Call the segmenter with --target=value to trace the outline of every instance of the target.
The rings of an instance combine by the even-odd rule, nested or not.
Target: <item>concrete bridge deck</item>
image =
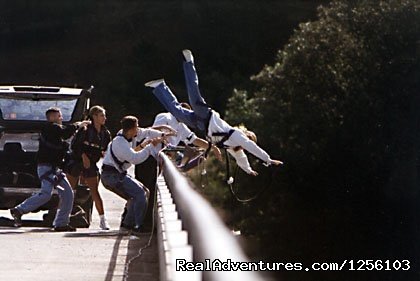
[[[9,281],[21,280],[40,281],[54,280],[71,281],[77,280],[92,281],[117,281],[124,280],[124,272],[127,262],[138,254],[140,248],[144,247],[149,242],[150,234],[143,234],[139,237],[128,235],[119,231],[120,216],[125,204],[124,200],[100,186],[100,191],[103,199],[107,217],[111,227],[111,231],[104,231],[99,229],[99,216],[94,208],[93,213],[93,221],[90,229],[80,228],[76,232],[68,233],[55,233],[46,227],[42,227],[39,222],[42,218],[42,212],[23,215],[24,224],[30,225],[19,228],[0,226],[0,280]],[[128,269],[128,280],[154,281],[159,279],[159,264],[155,233],[150,247],[145,249],[140,257],[133,260]],[[9,212],[1,210],[0,217],[5,223],[11,218]]]

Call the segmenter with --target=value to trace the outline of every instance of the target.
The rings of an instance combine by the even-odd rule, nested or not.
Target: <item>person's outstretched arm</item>
[[[240,168],[248,174],[255,176],[259,175],[258,174],[257,172],[253,170],[248,160],[247,156],[243,150],[242,149],[235,151],[232,149],[228,149],[227,151],[234,157],[237,164]]]
[[[237,130],[232,134],[231,139],[231,141],[240,146],[245,150],[262,160],[267,164],[279,165],[284,163],[283,162],[279,160],[275,160],[271,159],[269,155],[261,148],[254,142],[248,138],[245,134]]]
[[[166,131],[169,132],[165,135],[167,136],[176,136],[177,132],[177,131],[173,129],[173,128],[168,125],[156,125],[158,126],[153,126],[149,128],[152,129],[162,131]]]
[[[130,163],[135,165],[139,164],[143,162],[151,155],[152,151],[152,146],[148,145],[139,151],[134,150],[131,146],[127,144],[125,140],[114,139],[112,149],[114,154],[120,162],[126,161]],[[151,139],[149,143],[152,143]],[[158,140],[152,140],[156,142]]]

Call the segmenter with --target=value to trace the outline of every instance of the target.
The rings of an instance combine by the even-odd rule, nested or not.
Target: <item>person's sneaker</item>
[[[119,230],[120,233],[125,234],[129,234],[133,227],[125,224],[123,223],[121,223]]]
[[[152,80],[148,82],[145,83],[145,86],[148,87],[155,88],[161,84],[164,83],[164,79],[159,79],[155,80]]]
[[[184,57],[186,61],[186,62],[190,62],[194,63],[194,59],[191,51],[187,49],[186,49],[182,51]]]
[[[14,220],[14,225],[15,227],[19,227],[22,226],[22,219],[21,221],[22,214],[17,208],[14,208],[10,209],[10,212]]]
[[[76,230],[76,228],[75,228],[70,225],[66,225],[64,226],[56,226],[52,229],[56,232],[75,232]]]
[[[136,226],[132,228],[131,235],[140,236],[140,235],[145,232],[143,232],[141,227]]]
[[[109,230],[110,228],[110,227],[105,217],[101,217],[103,218],[100,218],[100,223],[99,225],[102,230]]]

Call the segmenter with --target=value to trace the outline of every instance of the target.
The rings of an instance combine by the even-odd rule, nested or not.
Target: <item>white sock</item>
[[[145,83],[145,86],[148,87],[155,88],[161,84],[164,83],[164,79],[159,79],[157,80],[153,80]]]

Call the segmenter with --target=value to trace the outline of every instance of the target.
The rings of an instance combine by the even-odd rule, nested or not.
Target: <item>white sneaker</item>
[[[104,217],[100,219],[100,223],[99,225],[102,230],[109,230],[110,228],[110,227],[105,217]]]
[[[187,49],[186,49],[182,51],[184,57],[186,61],[186,62],[190,62],[194,63],[194,59],[191,51]]]
[[[148,82],[145,83],[145,86],[148,87],[155,88],[161,84],[164,83],[164,79],[160,79],[156,80],[152,80]]]

